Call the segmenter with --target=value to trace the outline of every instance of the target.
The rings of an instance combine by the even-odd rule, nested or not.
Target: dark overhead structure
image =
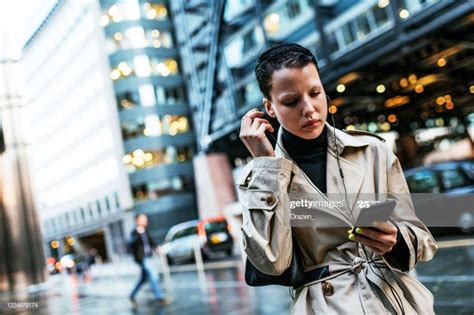
[[[256,56],[267,47],[284,42],[297,42],[311,49],[319,59],[321,74],[327,92],[333,99],[330,109],[335,114],[337,127],[353,128],[378,132],[396,131],[398,135],[411,134],[419,129],[444,126],[453,128],[453,135],[466,133],[466,126],[473,123],[474,61],[472,52],[473,46],[474,5],[472,1],[409,0],[350,1],[312,0],[272,1],[260,0],[218,1],[212,6],[206,1],[172,1],[181,56],[185,67],[185,77],[200,149],[207,152],[226,151],[232,161],[249,155],[237,137],[242,115],[250,109],[261,105],[261,96],[253,74]]]

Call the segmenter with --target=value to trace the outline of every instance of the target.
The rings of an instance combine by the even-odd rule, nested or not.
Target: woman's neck
[[[321,153],[326,152],[327,148],[327,136],[326,127],[324,126],[323,130],[320,135],[316,138],[312,139],[305,139],[295,135],[290,132],[282,127],[282,138],[283,144],[290,155],[301,155],[311,153]]]

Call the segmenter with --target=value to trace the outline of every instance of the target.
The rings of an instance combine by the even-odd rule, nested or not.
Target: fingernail
[[[378,221],[374,221],[370,224],[374,227],[378,227],[379,222]]]
[[[349,234],[352,234],[353,228],[351,228],[347,230],[348,235]]]
[[[352,241],[355,241],[355,235],[353,234],[349,234],[348,239]]]
[[[359,228],[356,228],[355,232],[358,234],[362,234],[363,233],[363,229],[358,227]]]

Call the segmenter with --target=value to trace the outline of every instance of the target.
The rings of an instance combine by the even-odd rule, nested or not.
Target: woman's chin
[[[323,130],[324,126],[324,124],[322,124],[316,128],[310,128],[312,129],[304,128],[300,129],[299,133],[297,135],[302,138],[308,140],[314,139],[320,136]]]

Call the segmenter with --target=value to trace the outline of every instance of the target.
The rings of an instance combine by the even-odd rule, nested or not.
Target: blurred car
[[[462,231],[463,232],[470,232],[474,231],[474,217],[473,213],[474,207],[474,159],[465,160],[442,162],[426,166],[415,168],[405,171],[405,176],[412,195],[417,215],[425,222],[434,222],[433,227],[430,228],[433,234],[443,234]],[[441,222],[445,223],[445,226],[441,226]]]
[[[230,226],[222,216],[205,220],[194,220],[181,223],[174,226],[168,231],[164,242],[161,247],[162,254],[166,254],[169,264],[179,261],[194,259],[194,247],[197,241],[204,260],[215,257],[220,253],[224,253],[230,257],[233,252],[233,239],[230,233]]]
[[[48,271],[51,275],[56,274],[61,272],[62,268],[62,264],[54,257],[48,257],[46,266]]]

